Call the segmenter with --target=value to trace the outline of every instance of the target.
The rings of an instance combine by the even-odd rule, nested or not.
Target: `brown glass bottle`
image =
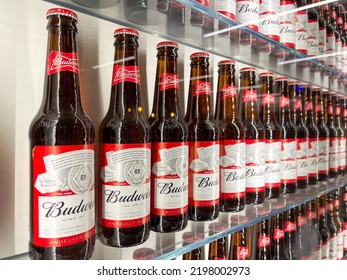
[[[237,91],[235,77],[235,62],[231,60],[223,60],[218,63],[218,79],[215,116],[216,122],[219,128],[220,152],[220,211],[226,212],[243,210],[245,206],[245,140],[244,127],[239,118],[239,111]]]
[[[332,192],[333,202],[333,216],[337,229],[337,244],[336,259],[338,260],[342,260],[343,258],[343,245],[344,241],[343,234],[343,223],[341,218],[340,217],[340,198],[339,200],[340,194],[339,195],[340,189],[338,189]]]
[[[321,8],[326,24],[327,35],[326,54],[331,55],[326,57],[326,63],[329,67],[336,68],[336,63],[335,56],[330,54],[334,54],[336,47],[336,39],[333,25],[331,23],[330,11],[328,5],[326,4],[321,6]]]
[[[309,226],[307,220],[307,213],[306,206],[305,204],[301,204],[296,207],[297,215],[297,231],[299,236],[299,240],[300,246],[302,250],[302,259],[307,260],[312,258],[312,252],[313,254],[311,237],[309,234]]]
[[[335,126],[337,130],[338,134],[338,141],[339,139],[338,146],[338,173],[341,177],[342,176],[346,173],[346,136],[345,131],[342,126],[341,117],[341,110],[340,97],[336,95],[333,96],[334,110]]]
[[[32,168],[30,254],[31,259],[48,260],[89,259],[92,255],[95,242],[95,212],[94,163],[94,129],[90,120],[84,111],[81,103],[79,79],[79,68],[76,38],[77,32],[77,15],[72,11],[61,8],[51,8],[46,14],[48,21],[47,28],[48,32],[47,61],[45,83],[45,100],[42,111],[31,127]],[[64,165],[64,161],[70,163]]]
[[[326,56],[325,58],[327,35],[327,26],[324,18],[323,11],[320,7],[320,6],[314,8],[317,12],[319,16],[318,19],[319,28],[318,35],[318,57],[319,55],[318,61],[324,64],[326,63]],[[320,1],[321,0],[315,0],[312,2],[316,3]],[[324,69],[320,68],[321,71],[324,71],[322,70]]]
[[[127,247],[140,244],[148,239],[150,228],[150,147],[149,124],[143,113],[141,105],[140,74],[138,63],[138,32],[132,29],[121,28],[114,31],[115,47],[114,64],[109,108],[99,127],[100,157],[100,184],[98,190],[98,218],[98,223],[100,231],[98,237],[103,244],[115,247]],[[133,209],[130,217],[128,213],[129,208]],[[115,157],[122,158],[115,161]],[[122,177],[118,174],[127,174]]]
[[[250,242],[250,236],[248,232],[249,228],[244,228],[240,230],[233,233],[231,239],[231,243],[229,255],[229,259],[232,260],[249,260],[251,256],[251,252],[250,247],[251,243]]]
[[[289,260],[289,252],[285,242],[284,235],[284,214],[282,213],[278,213],[280,214],[277,214],[271,218],[271,250],[272,260]]]
[[[280,159],[281,145],[281,128],[277,121],[276,114],[278,110],[276,104],[276,95],[274,89],[274,81],[272,72],[261,72],[259,75],[260,92],[261,102],[261,110],[260,114],[262,123],[265,129],[265,147],[266,151],[265,156],[265,198],[276,198],[280,196],[281,176],[281,163]]]
[[[345,187],[341,187],[340,192],[340,217],[343,224],[343,259],[346,260],[347,258],[347,186],[343,186]]]
[[[304,90],[302,96],[303,104],[305,104],[305,123],[309,133],[308,134],[309,143],[308,148],[308,160],[309,168],[308,181],[309,185],[318,185],[318,149],[319,131],[316,124],[316,120],[315,111],[313,108],[314,103],[317,103],[313,99],[312,91],[311,90],[311,86],[307,84],[303,84],[302,86]]]
[[[318,49],[319,23],[319,16],[315,8],[310,8],[307,10],[308,20],[307,26],[308,44],[308,50],[307,55],[315,58],[318,54]],[[306,1],[307,5],[311,5],[313,4],[313,0],[308,0]],[[312,67],[316,68],[316,65]]]
[[[299,236],[299,234],[297,228],[297,215],[294,207],[284,212],[284,221],[285,223],[284,228],[285,242],[289,252],[289,259],[294,260],[301,260],[303,256],[302,249],[300,245]]]
[[[245,128],[246,155],[245,166],[246,190],[246,204],[259,204],[264,202],[265,198],[265,130],[260,120],[257,105],[258,100],[256,86],[256,81],[255,68],[251,67],[247,67],[240,70],[240,81],[239,85],[240,89],[240,94],[241,111],[240,118]]]
[[[189,158],[189,172],[188,211],[189,219],[196,221],[212,220],[218,217],[219,213],[219,130],[213,115],[212,102],[213,98],[210,85],[209,76],[209,53],[199,52],[191,54],[191,69],[189,91],[187,109],[185,118],[188,128]]]
[[[336,128],[335,124],[334,109],[334,105],[332,95],[328,92],[324,92],[323,97],[324,95],[327,101],[327,125],[329,129],[329,178],[337,178],[338,174],[338,146],[339,142],[338,135],[338,131]]]
[[[307,210],[306,214],[308,226],[308,232],[312,247],[312,252],[311,259],[314,260],[319,260],[321,259],[322,239],[322,238],[319,232],[317,215],[316,200],[315,199],[308,201],[306,204],[306,210]]]
[[[288,86],[288,79],[284,77],[280,77],[276,79],[276,93],[279,94],[279,120],[281,131],[280,140],[281,138],[281,152],[280,156],[281,166],[281,192],[286,193],[291,192],[295,192],[297,188],[297,171],[298,167],[297,156],[297,133],[296,128],[293,123],[291,116],[291,101],[292,103]],[[306,160],[304,163],[306,164]]]
[[[344,130],[346,136],[347,138],[347,98],[344,96],[342,96],[340,100],[341,112],[340,116],[342,129]],[[346,159],[346,167],[347,165],[347,150],[345,155]],[[346,62],[347,64],[347,61]]]
[[[326,208],[327,226],[329,230],[330,234],[329,251],[329,259],[332,260],[336,260],[337,258],[337,253],[338,233],[338,229],[335,222],[333,214],[333,196],[331,192],[324,196],[326,196]]]
[[[319,203],[316,202],[317,211],[318,215],[318,226],[319,230],[322,240],[321,255],[321,259],[323,260],[327,260],[329,259],[330,249],[330,233],[329,229],[327,225],[326,206],[326,196],[324,195],[317,198],[318,202]]]
[[[208,260],[227,260],[228,258],[228,251],[227,253],[228,247],[227,236],[225,236],[213,241],[209,244]],[[210,236],[218,234],[227,229],[227,225],[222,223],[211,223],[209,226],[209,232]]]
[[[188,218],[188,158],[187,127],[181,111],[179,99],[179,82],[177,69],[178,45],[173,42],[160,42],[157,46],[157,64],[155,90],[159,92],[157,100],[153,102],[153,106],[158,106],[151,111],[155,113],[154,118],[151,122],[151,146],[152,150],[151,159],[152,164],[151,197],[151,230],[161,232],[169,232],[182,230],[187,226]]]
[[[329,165],[329,130],[326,124],[324,112],[324,104],[321,89],[317,88],[312,88],[312,94],[313,100],[317,102],[312,104],[315,111],[317,127],[319,132],[318,155],[318,181],[328,181]]]
[[[270,227],[270,223],[269,219],[265,219],[256,224],[256,235],[255,239],[257,243],[256,246],[255,251],[255,255],[254,259],[257,260],[272,260],[271,252],[271,248]]]

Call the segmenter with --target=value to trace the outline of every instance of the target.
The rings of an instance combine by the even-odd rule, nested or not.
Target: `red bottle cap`
[[[243,72],[250,71],[254,71],[255,73],[256,69],[255,67],[245,67],[241,69],[240,68],[240,73]]]
[[[120,34],[124,34],[133,35],[137,37],[139,37],[139,35],[138,31],[135,30],[130,28],[120,28],[115,30],[113,35],[114,37]]]
[[[171,47],[176,48],[178,49],[179,47],[177,43],[170,41],[164,41],[157,44],[157,49],[164,47]]]
[[[303,84],[305,83],[299,85],[303,86],[301,87],[307,88],[311,88],[313,87],[309,84]]]
[[[273,72],[266,71],[268,72],[263,72],[259,73],[259,77],[270,76],[272,76],[273,78],[274,74]]]
[[[75,19],[77,21],[78,19],[77,14],[74,12],[68,9],[62,8],[52,8],[48,10],[46,14],[46,18],[48,18],[50,16],[58,15],[62,16],[66,16]]]
[[[197,52],[192,54],[191,53],[190,59],[202,57],[210,58],[210,54],[206,52]]]
[[[275,78],[275,81],[288,81],[288,78],[286,77],[279,77]]]
[[[219,62],[218,61],[218,66],[225,65],[235,65],[235,61],[233,60],[223,60]]]

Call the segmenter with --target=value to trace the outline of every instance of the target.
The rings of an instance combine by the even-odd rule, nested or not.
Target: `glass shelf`
[[[317,186],[311,186],[306,189],[299,189],[295,194],[281,194],[279,198],[273,199],[266,199],[264,203],[257,205],[246,205],[245,209],[239,212],[231,212],[229,213],[221,212],[218,218],[212,221],[206,222],[197,222],[189,221],[187,227],[182,231],[171,233],[159,233],[151,231],[147,241],[137,246],[125,248],[115,248],[104,245],[97,239],[96,245],[92,260],[119,260],[124,259],[131,260],[135,250],[147,248],[153,251],[153,259],[160,260],[167,260],[176,258],[180,259],[183,254],[197,248],[207,245],[213,241],[233,233],[243,228],[251,226],[264,219],[267,219],[277,214],[292,208],[342,187],[347,185],[347,175],[327,183],[321,183]],[[199,235],[203,238],[189,245],[184,246],[183,235],[188,232]],[[209,235],[209,225],[212,223],[223,223],[227,229],[217,234]],[[27,254],[17,255],[9,259],[14,259],[29,260],[29,255]]]
[[[128,12],[132,2],[143,2],[136,0],[83,0],[45,0],[45,1],[81,12],[97,18],[139,30],[149,34],[156,35],[164,39],[173,40],[180,44],[209,52],[213,54],[232,59],[245,64],[275,72],[275,73],[335,92],[346,94],[347,77],[334,69],[320,62],[316,59],[311,59],[307,56],[268,37],[245,26],[238,27],[239,23],[226,17],[212,9],[192,0],[181,0],[177,1],[163,0],[147,0],[147,6]],[[218,33],[218,22],[222,22],[234,28],[237,34],[230,37],[224,37]],[[191,11],[198,11],[203,13],[203,23],[199,26],[192,26],[191,21]],[[252,35],[257,43],[247,44],[240,44],[239,33]],[[259,42],[265,43],[266,47],[259,48]],[[100,3],[105,3],[104,7],[100,7]]]

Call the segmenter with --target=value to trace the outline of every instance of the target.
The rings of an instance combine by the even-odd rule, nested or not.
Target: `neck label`
[[[51,51],[48,56],[47,67],[47,75],[51,75],[58,72],[69,71],[74,72],[79,75],[79,65],[78,54],[76,53],[70,53],[55,51]]]

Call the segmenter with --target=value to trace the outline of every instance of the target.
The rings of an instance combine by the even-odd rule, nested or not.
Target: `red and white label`
[[[318,148],[319,146],[318,155],[318,170],[319,174],[328,174],[329,170],[329,139],[327,138],[319,138],[319,143]]]
[[[249,258],[249,252],[248,247],[244,247],[241,246],[237,247],[237,260],[245,260]]]
[[[32,152],[33,180],[33,198],[32,202],[33,208],[33,244],[36,246],[47,247],[59,247],[68,246],[82,242],[92,237],[95,233],[95,206],[94,167],[94,144],[87,145],[55,146],[35,146]]]
[[[106,227],[115,228],[126,228],[144,225],[149,222],[150,216],[150,176],[151,154],[150,143],[145,144],[100,144],[101,168],[100,177],[102,189],[99,195],[99,200],[101,204],[101,213],[99,213],[100,223]]]
[[[222,90],[222,97],[223,101],[225,99],[233,98],[237,97],[237,90],[235,85],[224,85],[223,89]]]
[[[317,59],[321,62],[325,63],[326,59],[325,57],[326,49],[327,34],[326,29],[323,25],[322,27],[319,27],[318,36],[318,55],[321,56]]]
[[[163,91],[169,89],[179,89],[179,79],[178,74],[162,73],[161,77],[160,86],[160,91]]]
[[[281,151],[280,155],[281,163],[281,183],[286,184],[288,184],[295,183],[297,179],[297,167],[296,163],[297,149],[297,143],[296,139],[282,139],[281,142]]]
[[[273,232],[273,240],[277,240],[276,241],[280,240],[284,238],[284,230],[279,228],[275,228]]]
[[[336,64],[335,55],[334,56],[335,50],[336,39],[334,33],[328,33],[327,36],[326,52],[327,58],[326,56],[326,61],[327,65],[333,68],[335,68]]]
[[[299,227],[304,227],[302,226],[306,225],[307,221],[307,218],[302,216],[298,216],[298,221],[297,223]]]
[[[339,137],[339,168],[342,169],[346,168],[346,137]]]
[[[319,29],[318,20],[316,19],[310,19],[309,18],[307,27],[308,39],[308,53],[306,53],[310,56],[317,56],[318,54],[318,43],[319,45],[318,38],[318,27]]]
[[[254,89],[245,89],[247,90],[243,90],[242,95],[242,101],[243,103],[252,102],[257,102],[257,91]]]
[[[277,41],[281,40],[280,39],[280,21],[279,17],[277,17],[275,12],[263,12],[265,13],[261,13],[259,17],[260,17],[259,32]],[[265,2],[269,2],[271,1],[267,1]]]
[[[289,47],[294,48],[295,48],[295,25],[294,12],[288,12],[296,8],[295,5],[294,1],[281,1],[280,4],[280,13],[285,15],[280,16],[280,42]]]
[[[339,164],[339,159],[338,161],[339,155],[339,138],[337,137],[330,137],[329,140],[329,145],[330,143],[329,150],[329,170],[333,172],[338,172]]]
[[[209,82],[198,80],[195,81],[193,96],[206,95],[211,95],[211,91],[210,82]]]
[[[246,189],[246,193],[253,193],[261,191],[265,191],[265,140],[246,140],[246,150],[245,167]]]
[[[294,222],[289,221],[285,221],[284,231],[287,232],[292,232],[296,231],[296,223]]]
[[[214,206],[219,203],[219,151],[220,149],[218,141],[193,141],[189,143],[189,179],[188,183],[189,187],[189,198],[188,202],[189,206],[194,206],[203,207]]]
[[[302,180],[307,180],[309,171],[308,152],[308,139],[306,138],[298,138],[297,141],[297,179],[301,181]]]
[[[302,103],[301,99],[298,98],[294,100],[294,109],[297,110],[301,110],[302,108]]]
[[[78,54],[76,53],[71,53],[55,51],[51,51],[48,56],[47,67],[47,75],[51,75],[58,72],[69,71],[79,74],[79,65]]]
[[[284,108],[289,106],[290,105],[289,98],[284,96],[281,96],[280,99],[279,108]]]
[[[343,251],[346,252],[347,250],[347,222],[343,222]]]
[[[311,101],[307,101],[305,104],[305,110],[306,112],[314,110],[313,109],[313,105]]]
[[[250,28],[256,31],[258,31],[258,27],[259,23],[258,24],[259,16],[259,0],[236,0],[236,21],[237,21],[242,24],[245,24]]]
[[[271,93],[269,94],[262,94],[262,103],[263,107],[264,105],[268,105],[275,104],[275,94]]]
[[[222,140],[220,143],[220,186],[221,184],[220,197],[223,198],[236,198],[245,196],[245,160],[246,146],[244,140]]]
[[[329,255],[330,243],[329,241],[324,241],[326,242],[322,242],[321,251],[321,259],[323,260],[327,260],[329,259]]]
[[[281,163],[280,159],[281,145],[281,141],[279,140],[266,140],[265,151],[266,151],[265,156],[265,188],[269,189],[273,189],[280,188],[281,182]]]
[[[336,251],[337,245],[337,237],[336,235],[332,235],[330,236],[329,245],[329,260],[336,260],[337,258],[337,249]]]
[[[338,230],[337,234],[337,238],[336,255],[336,259],[338,260],[342,260],[343,258],[343,230]]]
[[[270,245],[270,236],[268,235],[261,235],[263,234],[259,235],[258,242],[258,246],[259,248],[263,248]]]
[[[183,214],[188,211],[188,146],[187,142],[154,142],[151,144],[152,156],[152,169],[151,214],[163,216],[173,216]]]
[[[309,138],[308,156],[309,170],[309,177],[317,177],[318,173],[318,148],[319,142],[317,138]]]
[[[236,17],[236,0],[227,0],[229,1],[223,0],[214,0],[214,9],[225,16],[234,20]]]
[[[302,10],[295,13],[295,39],[296,50],[302,53],[307,54],[308,46],[308,38],[307,27],[308,21],[307,12],[306,10]]]
[[[128,66],[114,65],[113,75],[112,82],[112,86],[113,86],[119,83],[130,82],[140,85],[140,68],[137,66]]]

